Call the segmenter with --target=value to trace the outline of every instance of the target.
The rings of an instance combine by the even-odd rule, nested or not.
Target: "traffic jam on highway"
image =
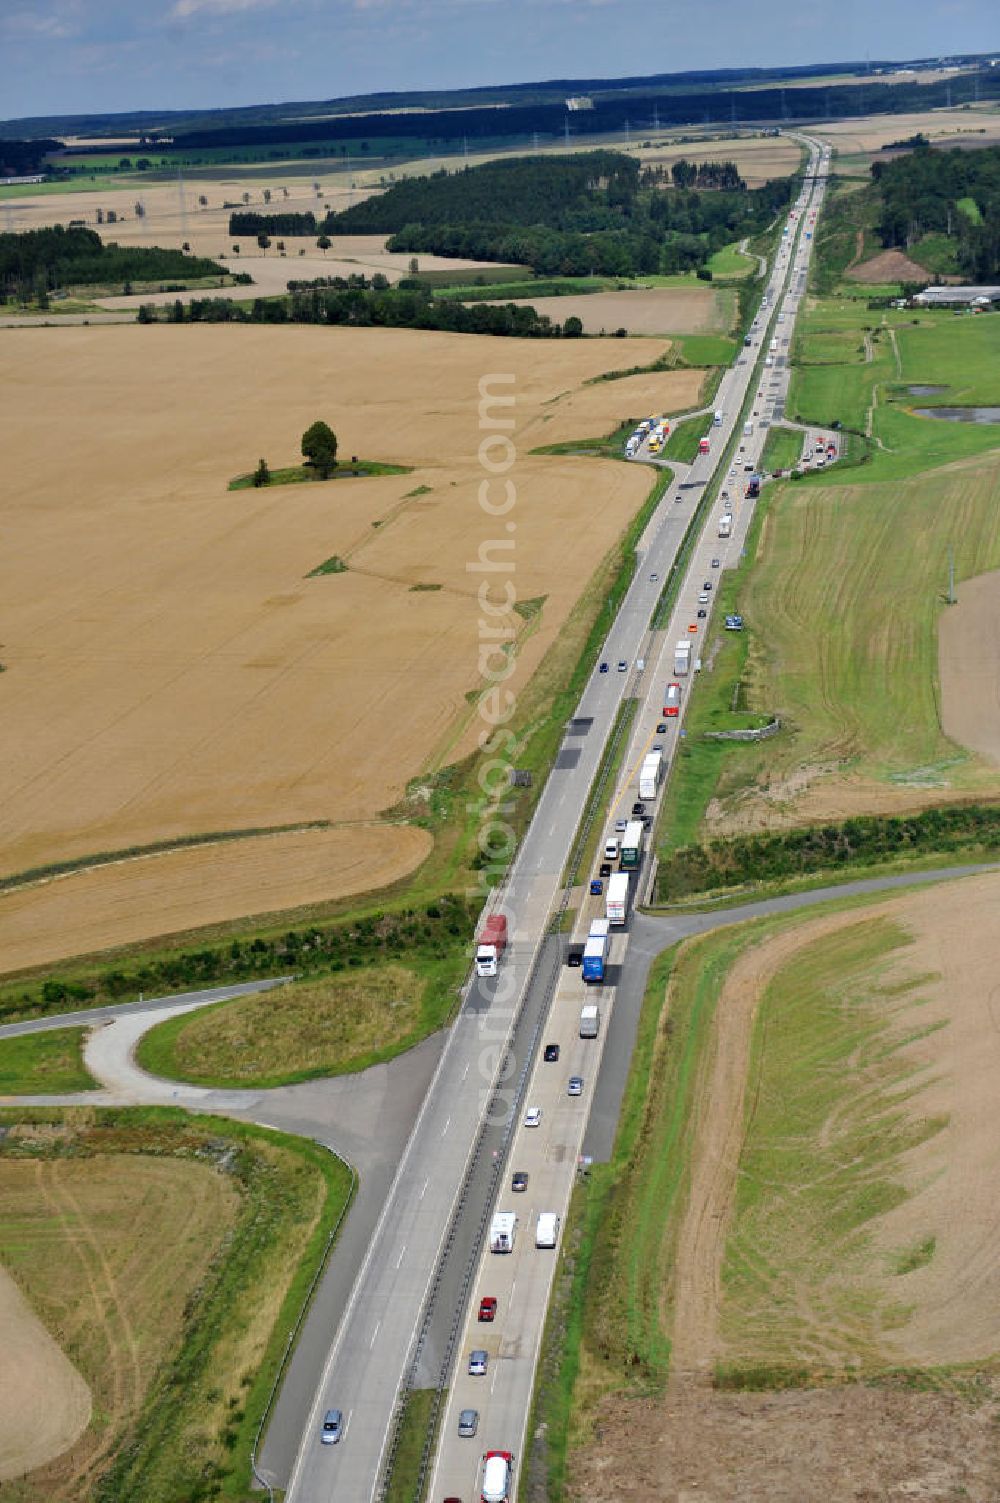
[[[627,770],[612,801],[592,876],[586,880],[564,969],[555,992],[504,1178],[482,1248],[445,1411],[429,1496],[437,1503],[509,1503],[515,1496],[517,1453],[524,1440],[535,1363],[560,1242],[627,943],[629,917],[648,880],[647,848],[663,785],[682,727],[687,687],[702,665],[698,649],[710,621],[720,570],[738,559],[761,482],[759,462],[769,423],[782,413],[788,375],[782,326],[791,327],[804,289],[812,229],[822,193],[818,174],[804,188],[786,224],[768,288],[736,365],[744,365],[764,352],[760,386],[738,411],[751,410],[739,430],[739,412],[716,411],[699,453],[733,447],[732,462],[719,484],[718,505],[701,531],[670,623],[648,660],[615,662],[641,705],[624,765]],[[507,941],[506,919],[494,914],[481,927],[475,967],[481,976],[497,975]],[[657,416],[641,422],[626,444],[627,458],[659,454],[670,426]],[[803,436],[811,463],[827,463],[837,456],[833,438]],[[725,618],[726,630],[743,630],[743,618],[736,613]],[[612,662],[602,661],[598,673],[612,672]]]
[[[821,203],[827,154],[810,141],[811,162],[745,345],[721,378],[695,460],[677,472],[637,548],[638,568],[608,633],[606,659],[596,665],[566,730],[566,741],[507,874],[503,914],[490,910],[479,926],[473,979],[443,1049],[333,1333],[287,1483],[288,1503],[380,1500],[400,1458],[398,1443],[408,1393],[419,1387],[442,1393],[435,1436],[418,1463],[433,1503],[513,1503],[517,1493],[544,1323],[572,1193],[585,1152],[597,1154],[618,1113],[611,1088],[632,1052],[623,978],[634,909],[645,900],[652,872],[649,844],[725,568],[738,563],[759,489],[766,422],[782,419],[788,373],[782,340],[804,291],[813,218]],[[564,878],[587,798],[609,749],[622,704],[631,697],[639,703],[591,868],[571,895]],[[576,917],[560,964],[535,966],[546,950],[550,919],[561,901]],[[665,586],[695,516],[701,520],[665,630],[658,621]],[[662,417],[645,425],[630,458],[660,463],[670,425]],[[521,1017],[528,1019],[524,1055],[514,1060],[514,1038]],[[511,1099],[502,1122],[489,1117],[496,1093]],[[813,455],[822,436],[824,464],[831,457],[828,436],[803,433]],[[516,1072],[516,1091],[499,1088],[508,1067]],[[489,1163],[480,1162],[478,1144],[495,1143]],[[742,616],[731,614],[725,628],[742,630]]]

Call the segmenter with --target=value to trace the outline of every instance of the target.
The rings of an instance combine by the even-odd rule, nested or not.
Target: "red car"
[[[481,1322],[494,1322],[497,1310],[497,1299],[494,1297],[485,1297],[480,1300],[478,1319]]]

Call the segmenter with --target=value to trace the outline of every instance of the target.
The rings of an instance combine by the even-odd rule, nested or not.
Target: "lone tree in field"
[[[329,478],[337,464],[337,438],[328,425],[321,420],[317,420],[303,434],[301,447],[304,458],[323,479]]]
[[[260,233],[257,237],[257,245],[264,253],[266,256],[266,250],[271,244],[271,238],[265,233]]]
[[[271,475],[266,460],[262,457],[259,462],[253,478],[253,485],[257,488],[265,487],[270,484]]]
[[[325,254],[331,245],[331,241],[329,237],[324,234],[319,237],[317,241],[317,247]]]

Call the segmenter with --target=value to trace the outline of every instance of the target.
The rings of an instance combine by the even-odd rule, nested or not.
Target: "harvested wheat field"
[[[5,1211],[0,1236],[0,1296],[4,1307],[4,1381],[0,1388],[0,1481],[17,1503],[60,1503],[87,1497],[140,1408],[159,1365],[176,1347],[185,1319],[185,1303],[199,1283],[236,1214],[239,1198],[226,1177],[204,1164],[129,1155],[85,1159],[0,1162],[0,1192]],[[11,1274],[21,1294],[11,1294],[8,1285]]]
[[[885,160],[881,148],[921,132],[935,145],[948,147],[966,144],[975,145],[994,144],[1000,137],[1000,114],[994,105],[983,104],[950,110],[936,109],[922,113],[873,115],[862,118],[818,123],[809,127],[809,134],[829,143],[840,157],[874,160]]]
[[[385,886],[410,873],[431,850],[432,836],[414,825],[373,823],[185,848],[106,864],[0,893],[0,931],[4,935],[0,970],[13,971],[49,963],[67,955],[82,955],[141,940],[149,936],[151,914],[156,916],[157,934],[177,934],[206,925],[288,909]]]
[[[1000,1459],[994,1439],[1000,1418],[1000,1207],[995,1192],[1000,1156],[995,1100],[1000,1054],[995,979],[1000,953],[996,914],[1000,874],[987,874],[803,921],[782,921],[745,949],[723,979],[694,1101],[690,1183],[665,1310],[672,1350],[668,1392],[659,1400],[606,1399],[594,1411],[600,1443],[582,1448],[572,1463],[583,1495],[599,1500],[710,1498],[721,1503],[905,1497],[993,1502],[1000,1493]],[[721,1369],[729,1389],[712,1383]]]
[[[613,431],[624,421],[652,415],[681,413],[699,405],[705,372],[698,368],[635,374],[609,383],[599,382],[570,389],[551,400],[526,425],[523,438],[529,447],[570,441]]]
[[[388,330],[135,327],[22,330],[8,335],[7,415],[9,482],[3,500],[3,719],[18,728],[16,750],[0,771],[0,815],[5,873],[195,833],[286,825],[312,819],[361,821],[393,804],[468,713],[467,697],[495,667],[480,655],[477,564],[483,548],[504,560],[521,600],[545,600],[531,619],[511,618],[525,639],[508,687],[524,685],[592,575],[646,495],[650,476],[638,467],[529,456],[521,438],[551,401],[613,365],[637,364],[659,351],[636,341],[540,344]],[[303,428],[320,414],[332,421],[343,451],[414,466],[412,474],[229,493],[226,482],[265,455],[273,466],[295,461]],[[515,511],[500,524],[479,506],[479,382],[486,377],[497,397],[513,391]],[[335,833],[321,833],[333,891],[342,891],[351,855],[335,856]],[[177,855],[159,867],[182,887],[202,856]],[[593,410],[594,431],[605,431],[620,415],[617,383],[608,382],[605,419]],[[275,907],[282,897],[263,870],[270,847],[262,842],[251,859]],[[421,855],[410,839],[403,859],[384,847],[377,858],[395,873]],[[334,555],[347,562],[346,573],[305,577]],[[292,862],[290,892],[302,892],[302,867]],[[61,441],[46,439],[55,420]]]
[[[662,335],[722,331],[728,327],[728,300],[725,293],[708,288],[670,288],[599,292],[590,294],[549,297],[530,297],[530,283],[524,301],[529,301],[539,312],[560,323],[571,317],[580,318],[585,334],[612,334],[622,326],[632,335]],[[506,299],[488,300],[492,306],[502,306]]]

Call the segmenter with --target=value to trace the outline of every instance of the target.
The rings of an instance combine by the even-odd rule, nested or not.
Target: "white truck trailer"
[[[609,877],[606,893],[606,916],[611,926],[623,925],[626,921],[628,899],[629,873],[620,871]]]
[[[662,772],[663,756],[662,751],[652,751],[646,755],[640,769],[639,784],[639,794],[641,800],[652,799],[656,797]]]
[[[675,646],[674,671],[677,676],[685,675],[689,672],[691,655],[691,644],[689,640],[681,639]]]
[[[490,1250],[494,1253],[509,1253],[513,1251],[516,1229],[516,1215],[512,1212],[497,1212],[493,1215],[490,1227]]]

